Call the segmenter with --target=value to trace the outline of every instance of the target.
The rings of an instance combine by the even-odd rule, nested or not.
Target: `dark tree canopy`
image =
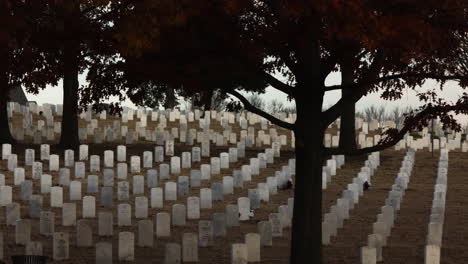
[[[259,115],[280,126],[294,131],[296,142],[296,184],[291,253],[291,263],[302,263],[305,258],[316,264],[321,262],[321,163],[326,154],[359,154],[382,150],[395,144],[410,130],[424,125],[434,117],[439,117],[446,126],[458,128],[451,113],[468,113],[468,95],[463,95],[456,103],[446,103],[432,91],[419,94],[420,99],[426,104],[408,116],[401,130],[390,129],[377,146],[356,150],[323,147],[324,130],[341,115],[345,109],[370,92],[382,91],[384,99],[393,100],[400,98],[407,87],[414,88],[423,85],[428,79],[435,79],[443,85],[447,80],[457,81],[463,88],[468,85],[466,73],[461,73],[456,62],[457,55],[463,44],[459,35],[466,35],[468,22],[467,10],[468,2],[461,0],[438,1],[434,0],[390,1],[355,0],[284,1],[280,0],[266,1],[231,0],[222,2],[214,1],[139,1],[127,18],[116,24],[122,29],[123,56],[132,67],[125,72],[130,79],[150,79],[180,87],[188,93],[208,90],[216,87],[240,100],[246,109]],[[294,124],[282,121],[251,104],[239,91],[244,90],[262,92],[268,84],[296,101],[297,119]],[[322,108],[324,93],[333,90],[341,90],[344,96],[334,105],[323,112]],[[325,86],[325,78],[336,70],[349,75],[346,81],[338,85]],[[273,72],[281,72],[289,78],[286,83],[273,77]]]
[[[437,80],[443,89],[446,81],[457,81],[462,88],[468,86],[467,72],[463,70],[460,51],[466,49],[466,40],[468,20],[468,2],[464,0],[414,0],[410,1],[394,0],[385,1],[365,0],[267,0],[191,1],[155,0],[122,1],[40,0],[25,2],[34,7],[31,17],[37,21],[37,30],[33,31],[34,46],[46,61],[39,76],[30,82],[52,82],[60,78],[64,78],[64,114],[69,125],[62,125],[62,144],[75,147],[78,142],[77,131],[78,74],[87,69],[89,86],[80,88],[82,104],[99,103],[111,96],[128,97],[137,103],[144,103],[146,96],[152,89],[163,95],[180,94],[188,97],[216,90],[236,97],[246,109],[267,119],[273,123],[294,132],[296,159],[296,181],[291,252],[290,262],[295,264],[307,259],[312,263],[321,263],[321,188],[323,159],[330,154],[360,154],[383,150],[397,143],[410,130],[427,124],[428,120],[439,117],[446,127],[460,129],[452,114],[468,112],[468,95],[464,94],[456,103],[448,103],[439,97],[436,90],[420,93],[418,98],[426,104],[407,117],[401,130],[389,129],[380,143],[375,146],[362,149],[324,148],[323,143],[324,130],[347,109],[368,93],[382,90],[384,99],[393,100],[400,98],[406,88],[417,88],[430,79]],[[296,101],[297,119],[293,124],[281,120],[251,104],[239,91],[264,92],[268,84]],[[324,93],[341,89],[343,96],[337,103],[326,110],[322,110]],[[337,70],[348,77],[340,85],[325,86],[326,77]],[[278,71],[288,78],[284,83],[273,76]]]
[[[35,28],[38,22],[37,17],[31,16],[31,9],[28,2],[4,0],[0,2],[0,57],[2,60],[0,67],[0,143],[14,143],[15,141],[9,129],[8,123],[7,104],[10,92],[15,88],[22,85],[26,87],[31,91],[42,89],[49,83],[55,84],[58,80],[52,77],[54,68],[45,67],[48,63],[48,58],[39,52],[31,28]]]
[[[37,85],[44,83],[56,85],[58,80],[63,79],[63,115],[61,136],[59,146],[63,148],[77,148],[79,144],[78,131],[78,116],[79,90],[96,89],[96,84],[93,78],[94,70],[97,64],[108,64],[115,59],[117,51],[114,46],[115,42],[112,20],[119,16],[129,5],[129,1],[115,1],[111,0],[97,1],[73,0],[29,0],[27,1],[13,1],[18,5],[22,6],[26,17],[35,22],[27,28],[27,33],[30,37],[30,46],[34,48],[32,54],[41,58],[41,63],[35,74],[28,74],[28,79],[22,83],[29,92],[37,93],[45,86]],[[90,84],[89,87],[84,86],[80,87],[78,80],[79,74],[87,73],[84,71],[88,69],[87,79]]]

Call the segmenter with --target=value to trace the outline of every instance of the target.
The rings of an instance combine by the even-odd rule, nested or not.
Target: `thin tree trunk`
[[[322,181],[323,147],[323,140],[325,128],[319,124],[321,115],[322,98],[318,96],[316,100],[306,101],[312,97],[303,96],[305,98],[296,98],[297,108],[297,119],[295,125],[295,135],[296,169],[294,199],[294,208],[292,224],[292,238],[291,247],[290,264],[321,263],[322,255],[321,233]]]
[[[342,113],[340,120],[340,130],[339,147],[346,150],[351,151],[357,149],[356,139],[355,124],[355,104],[351,104],[344,107]],[[353,70],[346,67],[342,67],[342,80],[344,85],[353,83]],[[350,96],[353,92],[346,90],[342,90],[342,97],[345,98]]]
[[[61,132],[61,136],[59,146],[64,149],[76,149],[80,146],[78,130],[78,89],[79,85],[78,78],[79,73],[78,64],[78,47],[72,44],[68,44],[64,50],[64,67],[63,90],[64,91],[63,98],[63,111]]]
[[[167,86],[166,91],[166,96],[164,104],[164,108],[167,109],[173,109],[177,104],[178,103],[177,100],[174,90],[172,87]]]
[[[203,118],[205,114],[205,111],[208,111],[212,109],[212,102],[213,94],[213,90],[209,89],[211,90],[207,90],[200,92],[200,96],[199,101],[198,99],[196,105],[201,111],[201,118]]]
[[[8,112],[7,108],[8,102],[8,84],[2,84],[3,88],[0,88],[0,144],[8,143],[13,144],[17,143],[16,142],[11,133],[9,125]]]
[[[212,109],[212,108],[213,90],[211,89],[208,90],[203,92],[202,95],[202,102],[204,106],[204,111],[208,111]]]

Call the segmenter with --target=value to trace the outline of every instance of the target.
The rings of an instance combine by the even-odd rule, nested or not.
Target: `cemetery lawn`
[[[419,264],[424,262],[424,251],[435,182],[437,174],[438,150],[433,155],[426,150],[418,150],[416,154],[415,163],[411,179],[386,247],[383,250],[383,263],[396,264]],[[336,237],[332,237],[331,244],[323,247],[323,263],[329,264],[348,263],[359,263],[360,247],[367,245],[367,236],[372,233],[372,223],[375,222],[400,168],[405,151],[386,150],[380,153],[381,164],[372,178],[371,188],[360,197],[359,202],[350,213],[350,218],[344,222],[344,227],[339,229]],[[449,155],[448,185],[446,203],[445,219],[441,255],[441,263],[465,263],[468,259],[468,179],[468,154],[452,150]],[[99,195],[96,195],[96,212],[114,212],[113,237],[98,237],[97,232],[97,218],[88,221],[93,231],[93,244],[100,242],[112,242],[114,263],[118,263],[118,232],[129,231],[135,234],[135,263],[160,263],[164,260],[165,244],[171,242],[182,243],[182,233],[198,232],[198,220],[187,220],[187,225],[183,227],[171,227],[171,238],[155,238],[153,249],[137,247],[138,232],[137,219],[134,218],[134,197],[131,191],[128,203],[132,205],[132,227],[117,227],[117,205],[122,202],[117,200],[115,182],[114,189],[114,206],[112,210],[99,207]],[[241,221],[240,227],[227,227],[227,237],[215,237],[213,247],[199,248],[199,263],[208,263],[213,264],[230,263],[231,247],[232,243],[244,243],[245,233],[257,233],[257,222],[268,220],[269,213],[277,213],[279,205],[287,205],[287,199],[293,197],[293,190],[281,190],[275,195],[271,195],[268,203],[262,202],[254,217],[247,221]],[[248,189],[256,188],[258,183],[266,182],[266,178],[272,176],[294,156],[293,148],[281,147],[281,158],[275,158],[275,162],[260,170],[260,176],[252,176],[252,182],[245,182],[243,189],[234,188],[234,195],[225,195],[223,201],[213,201],[213,209],[201,209],[200,220],[211,220],[212,214],[224,212],[227,204],[237,204],[238,197],[248,197]],[[332,206],[363,166],[367,156],[347,157],[344,165],[323,192],[322,206],[323,214],[328,213]],[[246,158],[241,158],[228,169],[221,169],[221,175],[212,175],[210,181],[203,180],[201,187],[191,188],[189,195],[178,196],[178,201],[164,201],[164,208],[160,209],[149,208],[149,219],[154,220],[155,213],[164,212],[171,213],[172,205],[178,203],[187,204],[187,197],[199,195],[200,188],[209,188],[213,182],[222,182],[222,176],[232,176],[232,169],[240,169],[242,164],[249,164],[249,159],[264,151],[267,146],[246,148]],[[55,232],[68,232],[70,240],[70,260],[49,263],[95,263],[95,247],[76,247],[76,227],[62,227],[62,208],[51,208],[55,215]],[[290,228],[284,228],[282,238],[273,237],[273,247],[261,247],[261,264],[288,263],[290,248]],[[24,246],[15,245],[15,227],[6,225],[5,208],[0,208],[0,230],[4,237],[4,255],[9,264],[9,255],[24,254]],[[32,219],[31,241],[42,241],[44,255],[52,257],[52,237],[39,235],[39,219]],[[26,168],[26,179],[31,179],[31,167],[24,165],[25,148],[33,148],[38,162],[40,150],[39,145],[30,145],[20,144],[13,147],[13,153],[18,154],[18,167]],[[116,150],[118,144],[91,144],[89,146],[89,155],[99,155],[101,159],[101,172],[93,173],[99,176],[101,185],[104,150]],[[132,155],[142,156],[144,151],[154,151],[154,143],[127,145],[127,163]],[[21,204],[21,219],[28,219],[28,202],[21,201],[19,185],[13,188],[13,200]],[[0,162],[0,173],[5,174],[6,184],[13,186],[13,173],[7,170],[7,161]],[[227,152],[229,147],[217,147],[211,144],[210,157],[219,157],[220,152]],[[191,150],[191,146],[177,143],[175,147],[175,155],[180,157],[182,152]],[[48,172],[48,162],[44,162],[43,174],[52,174],[53,185],[58,185],[58,172]],[[60,168],[64,167],[63,160],[63,151],[58,151],[51,145],[51,154],[60,154]],[[210,164],[209,158],[202,158],[202,162],[192,162],[192,168],[199,168],[201,164]],[[82,201],[75,201],[77,210],[77,219],[81,219],[82,211]],[[34,180],[34,194],[40,194],[40,180]],[[69,189],[64,187],[63,202],[69,202]],[[49,195],[44,195],[43,206],[49,210]],[[78,179],[82,181],[82,196],[86,196],[86,180]],[[181,169],[181,175],[190,175],[190,169]],[[290,143],[290,134],[278,129],[282,134],[286,134]],[[146,175],[146,169],[142,168],[142,172],[134,175]],[[145,196],[149,197],[149,189],[145,188]],[[159,181],[159,188],[168,180]],[[176,176],[171,176],[169,180],[176,182]],[[75,151],[75,161],[78,161],[78,151]],[[90,162],[86,161],[87,176]],[[164,163],[170,163],[169,159],[166,155]],[[128,181],[133,176],[129,171]],[[330,132],[336,135],[336,130]]]

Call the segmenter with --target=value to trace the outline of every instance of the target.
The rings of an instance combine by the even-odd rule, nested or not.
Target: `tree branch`
[[[385,61],[385,58],[381,50],[377,51],[374,59],[366,75],[362,79],[365,81],[358,83],[354,83],[342,85],[340,86],[351,86],[354,88],[352,93],[345,97],[343,97],[334,105],[324,112],[324,125],[327,126],[337,119],[341,115],[343,110],[346,106],[350,104],[354,104],[362,98],[369,90],[371,86],[362,84],[369,80],[374,79],[378,76],[381,69]]]
[[[373,80],[356,83],[345,85],[340,84],[340,85],[325,86],[324,90],[327,91],[337,90],[350,89],[356,88],[362,86],[369,86],[377,84],[386,81],[394,80],[404,78],[410,78],[433,79],[446,81],[453,80],[459,80],[468,78],[467,76],[463,75],[443,75],[432,73],[403,73],[399,74],[388,75],[380,78],[373,79]]]
[[[276,51],[279,55],[279,57],[289,69],[292,73],[297,72],[297,65],[296,63],[285,50],[282,49],[282,47],[276,50]],[[267,42],[266,45],[269,45]]]
[[[324,112],[326,116],[325,119],[325,123],[327,126],[330,124],[340,116],[342,110],[346,104],[353,104],[360,100],[364,95],[366,95],[372,85],[376,84],[380,82],[403,78],[430,78],[434,79],[447,81],[448,80],[459,80],[468,78],[467,76],[461,75],[440,75],[432,73],[424,73],[420,74],[412,73],[405,73],[403,74],[397,74],[386,76],[379,78],[375,79],[371,82],[367,82],[355,83],[347,85],[341,85],[340,84],[341,88],[334,87],[333,90],[346,88],[347,89],[355,88],[355,92],[351,96],[347,98],[342,98],[333,106]],[[327,88],[332,88],[332,86]]]
[[[390,140],[382,142],[374,146],[355,150],[348,150],[340,148],[325,148],[325,151],[326,155],[346,155],[353,156],[365,154],[383,150],[393,146],[397,144],[399,141],[403,139],[405,134],[411,130],[409,129],[403,129],[399,131],[398,131],[395,137]]]
[[[340,148],[325,148],[325,153],[328,155],[341,155],[341,154],[353,156],[354,155],[360,155],[383,150],[393,146],[403,139],[406,133],[416,128],[422,128],[422,126],[427,126],[429,120],[442,116],[445,118],[441,118],[444,122],[449,123],[453,126],[452,120],[446,118],[448,113],[454,111],[458,114],[462,113],[464,114],[468,114],[468,98],[466,94],[460,98],[456,104],[450,105],[435,105],[429,104],[420,112],[413,116],[409,116],[405,119],[405,123],[402,129],[398,131],[398,129],[390,129],[384,134],[385,138],[381,139],[377,145],[355,150],[348,150]]]
[[[325,92],[330,91],[337,90],[341,90],[343,89],[343,85],[335,85],[331,86],[324,86],[324,89],[323,89]]]
[[[280,91],[287,94],[287,95],[292,96],[293,94],[293,87],[286,84],[276,78],[270,74],[265,72],[262,72],[262,74],[264,78],[271,86]]]
[[[325,80],[328,75],[332,72],[337,64],[337,61],[335,53],[333,51],[332,55],[328,56],[324,61],[321,70],[320,78],[324,80]],[[325,91],[328,91],[324,89],[322,89]]]
[[[244,108],[251,112],[263,117],[273,123],[279,126],[287,129],[292,130],[294,129],[295,125],[288,122],[283,121],[269,114],[262,110],[257,108],[250,103],[247,99],[238,92],[234,90],[230,90],[232,91],[227,91],[227,93],[232,95],[241,101],[244,106]]]

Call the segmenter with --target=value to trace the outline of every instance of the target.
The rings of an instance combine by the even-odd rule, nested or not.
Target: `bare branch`
[[[466,95],[462,96],[458,102],[452,105],[435,105],[429,104],[420,112],[413,116],[408,116],[405,120],[405,124],[401,130],[395,129],[389,129],[384,135],[385,137],[375,146],[354,150],[348,150],[340,148],[325,148],[325,153],[328,155],[338,155],[343,154],[352,156],[353,155],[359,155],[383,150],[393,146],[403,139],[406,133],[416,128],[421,128],[422,125],[427,125],[428,120],[441,116],[444,116],[453,111],[458,114],[462,113],[464,114],[468,114],[468,99]]]
[[[330,86],[324,86],[324,89],[322,89],[326,92],[329,91],[338,90],[342,90],[344,86],[345,87],[349,87],[351,85],[334,85]]]
[[[325,112],[326,117],[325,120],[325,124],[328,125],[338,118],[341,114],[343,107],[348,104],[353,104],[360,100],[364,95],[366,95],[372,85],[382,82],[396,79],[405,78],[428,78],[446,81],[449,80],[460,80],[468,78],[467,76],[461,75],[440,75],[432,73],[423,73],[419,74],[415,73],[404,73],[402,74],[397,74],[381,77],[369,82],[365,82],[355,83],[347,85],[341,85],[340,84],[341,88],[335,86],[335,87],[330,86],[329,89],[354,89],[355,91],[353,94],[346,98],[342,98],[333,106],[326,111]]]
[[[262,74],[266,81],[274,88],[291,96],[292,94],[293,96],[293,91],[294,87],[288,85],[279,80],[270,74],[265,72],[262,73]]]
[[[263,117],[273,123],[279,126],[287,129],[292,130],[294,129],[295,125],[281,120],[259,109],[255,107],[243,96],[238,92],[234,90],[231,90],[226,92],[232,95],[241,101],[245,108],[246,109],[251,112]]]
[[[459,80],[468,78],[467,76],[463,75],[443,75],[432,73],[403,73],[399,74],[395,74],[386,76],[368,81],[366,81],[344,85],[339,85],[325,86],[324,90],[327,91],[347,89],[354,89],[363,86],[369,86],[378,84],[382,82],[399,79],[404,78],[411,78],[432,79],[445,81],[454,80]]]
[[[360,155],[384,150],[395,145],[401,140],[403,139],[405,134],[412,129],[404,128],[402,130],[398,131],[398,132],[395,137],[390,140],[382,142],[374,146],[355,150],[348,150],[340,148],[325,148],[325,151],[326,155],[350,155],[348,156]]]

